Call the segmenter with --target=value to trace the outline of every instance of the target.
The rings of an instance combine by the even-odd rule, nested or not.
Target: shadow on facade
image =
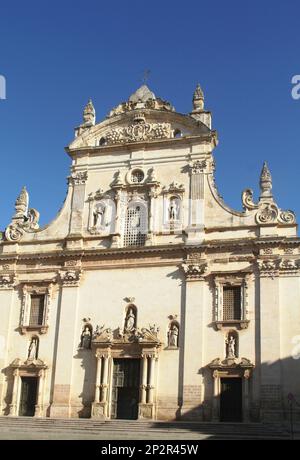
[[[78,418],[90,418],[91,414],[91,410],[95,392],[95,387],[94,383],[96,379],[96,373],[95,358],[94,353],[91,353],[91,351],[86,349],[81,349],[79,348],[77,353],[74,357],[74,359],[81,359],[81,366],[84,370],[84,374],[82,390],[78,397],[81,398],[82,404],[82,408],[78,410]]]
[[[295,396],[296,400],[300,401],[300,359],[296,359],[289,357],[284,359],[269,363],[256,364],[249,380],[249,422],[254,423],[260,422],[274,424],[283,424],[288,427],[290,420],[290,406],[288,397],[289,393]],[[213,395],[213,381],[212,370],[207,367],[204,367],[198,370],[203,379],[203,386],[205,390],[203,397],[203,403],[198,406],[193,407],[190,411],[185,411],[183,415],[179,409],[177,416],[174,420],[200,421],[203,422],[220,421],[219,404],[219,397],[216,406],[218,409],[217,418],[213,419],[213,409],[216,399]],[[295,406],[293,410],[293,416],[294,422],[300,422],[300,407]]]

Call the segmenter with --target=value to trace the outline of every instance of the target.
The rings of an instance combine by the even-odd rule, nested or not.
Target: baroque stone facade
[[[29,208],[29,194],[24,187],[15,203],[15,212],[1,238],[0,265],[0,296],[2,313],[0,327],[0,395],[1,415],[7,416],[131,418],[176,419],[211,421],[233,421],[286,420],[289,392],[300,399],[299,377],[300,291],[300,243],[293,211],[279,209],[272,194],[272,176],[265,162],[259,180],[261,193],[258,201],[254,201],[252,189],[246,189],[242,194],[243,212],[230,209],[219,196],[215,182],[213,151],[218,141],[216,132],[211,127],[211,113],[204,108],[204,95],[199,85],[194,92],[192,112],[186,115],[178,113],[170,103],[159,98],[144,85],[125,102],[112,109],[104,121],[96,123],[96,112],[91,99],[84,109],[82,123],[75,130],[75,139],[66,150],[72,161],[67,198],[61,211],[50,225],[38,228],[39,212]]]

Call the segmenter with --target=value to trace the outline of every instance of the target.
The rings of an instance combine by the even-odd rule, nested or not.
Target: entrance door
[[[221,386],[220,409],[220,421],[227,422],[242,422],[242,379],[238,378],[221,378]]]
[[[139,388],[140,380],[140,359],[114,359],[113,372],[112,403],[111,418],[124,419],[138,419]]]
[[[37,394],[38,378],[34,377],[21,377],[22,386],[21,387],[21,393],[19,413],[20,416],[34,416],[35,412],[35,407],[37,398]]]

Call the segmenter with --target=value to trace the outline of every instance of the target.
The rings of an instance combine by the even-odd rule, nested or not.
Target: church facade
[[[199,84],[194,92],[192,112],[188,114],[177,113],[171,104],[157,97],[144,84],[128,100],[114,108],[104,120],[96,124],[94,105],[89,101],[83,112],[83,122],[75,131],[75,138],[66,150],[72,162],[65,202],[55,220],[43,228],[38,228],[39,212],[29,206],[29,196],[25,187],[16,200],[15,212],[0,241],[0,293],[1,311],[0,334],[0,403],[2,416],[69,417],[218,421],[283,421],[288,415],[288,393],[300,397],[299,359],[300,309],[300,244],[294,212],[279,208],[272,194],[272,179],[267,164],[263,165],[260,180],[260,196],[256,201],[250,188],[242,193],[243,212],[230,209],[219,195],[215,184],[213,151],[217,144],[217,133],[211,128],[211,113],[204,108],[204,96]]]

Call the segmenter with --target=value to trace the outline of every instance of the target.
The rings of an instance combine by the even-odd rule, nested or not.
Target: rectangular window
[[[31,302],[30,307],[30,311],[29,326],[38,326],[43,325],[44,313],[45,295],[32,295],[30,296]]]
[[[223,286],[223,321],[234,320],[241,320],[241,286]]]

